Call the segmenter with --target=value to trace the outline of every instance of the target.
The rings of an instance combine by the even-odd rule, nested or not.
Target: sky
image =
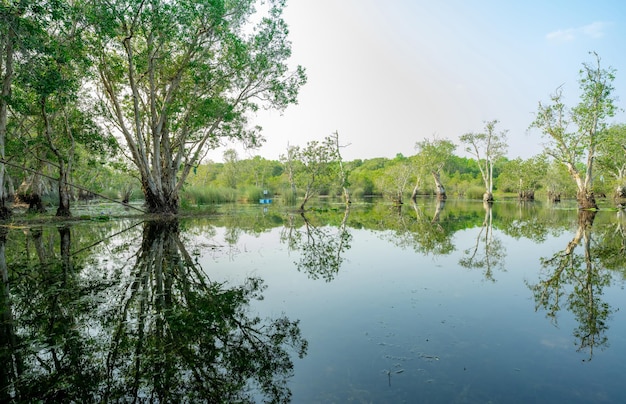
[[[292,52],[291,64],[306,68],[308,81],[301,89],[297,105],[291,105],[284,112],[260,111],[251,122],[262,126],[266,141],[260,149],[246,150],[236,143],[225,148],[236,148],[241,159],[257,155],[276,160],[286,151],[288,145],[303,145],[312,140],[320,140],[338,131],[344,160],[415,155],[415,142],[434,137],[450,140],[458,145],[456,155],[466,155],[458,137],[469,132],[480,132],[487,121],[498,120],[497,130],[507,131],[509,158],[528,158],[540,153],[544,140],[538,130],[528,130],[540,102],[548,102],[550,95],[561,85],[566,105],[575,106],[580,94],[578,80],[583,63],[596,63],[591,51],[599,53],[602,66],[616,69],[615,91],[620,109],[626,107],[626,1],[618,0],[524,0],[287,0],[284,18],[289,27]],[[224,147],[210,153],[209,158],[221,162]],[[611,122],[626,123],[626,115],[621,110]]]

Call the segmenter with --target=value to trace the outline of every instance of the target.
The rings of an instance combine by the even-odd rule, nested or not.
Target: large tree
[[[94,2],[89,12],[93,23],[93,52],[99,75],[105,109],[111,127],[125,139],[128,157],[138,169],[146,202],[150,213],[177,213],[179,205],[178,194],[191,169],[199,162],[208,149],[224,138],[239,139],[250,145],[260,144],[259,127],[248,127],[248,115],[260,107],[282,109],[295,102],[299,88],[306,80],[301,66],[290,72],[287,61],[291,53],[291,45],[287,38],[288,29],[282,17],[285,0],[272,0],[262,3],[252,0],[225,1],[221,0],[113,0],[106,2]],[[257,14],[257,6],[265,12]]]
[[[33,35],[38,29],[32,17],[37,15],[41,8],[45,6],[45,2],[32,2],[21,0],[5,0],[0,3],[0,219],[6,219],[10,214],[10,210],[6,207],[5,182],[6,167],[5,162],[5,147],[8,134],[7,127],[8,127],[9,107],[12,96],[13,83],[15,76],[15,68],[19,61],[20,56],[28,49]]]
[[[72,198],[71,177],[77,151],[79,145],[87,146],[94,155],[104,151],[105,138],[99,134],[90,109],[88,94],[80,91],[89,66],[82,35],[84,31],[84,24],[80,2],[54,1],[46,10],[47,14],[39,18],[42,31],[38,36],[38,44],[34,46],[18,71],[16,85],[20,87],[18,99],[21,105],[15,108],[15,113],[29,118],[36,136],[35,142],[43,143],[50,153],[45,157],[48,162],[56,167],[58,174],[58,188],[59,202],[56,216],[70,216],[70,202]]]
[[[548,141],[544,151],[558,162],[566,166],[570,175],[576,183],[578,204],[581,209],[597,208],[593,190],[593,175],[594,161],[597,157],[598,145],[604,141],[607,136],[607,118],[612,117],[616,109],[613,83],[616,71],[612,68],[605,69],[601,67],[600,56],[594,52],[595,64],[584,63],[580,73],[579,81],[581,93],[578,105],[570,109],[564,103],[560,86],[551,97],[551,103],[546,105],[540,102],[535,120],[530,126],[540,129]]]
[[[485,186],[486,191],[483,196],[484,201],[489,202],[493,202],[493,192],[494,178],[493,171],[496,160],[506,154],[507,146],[506,141],[508,130],[496,131],[496,125],[500,122],[496,120],[485,122],[484,131],[479,133],[466,133],[460,137],[461,142],[466,144],[466,151],[476,158]]]

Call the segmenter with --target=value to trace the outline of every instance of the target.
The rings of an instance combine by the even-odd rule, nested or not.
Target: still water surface
[[[555,206],[501,202],[490,208],[479,202],[448,201],[443,207],[425,199],[414,207],[406,205],[399,210],[386,204],[355,204],[346,212],[341,205],[330,205],[301,216],[281,206],[223,206],[216,215],[155,224],[132,218],[49,227],[38,225],[6,230],[0,251],[6,259],[3,295],[2,359],[7,365],[2,375],[0,398],[19,402],[36,398],[53,401],[192,401],[290,401],[295,403],[534,402],[625,402],[623,383],[626,372],[626,323],[623,316],[626,232],[623,212],[606,210],[583,216],[566,204]]]

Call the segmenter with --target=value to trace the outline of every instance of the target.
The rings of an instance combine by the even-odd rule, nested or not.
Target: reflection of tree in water
[[[578,322],[578,326],[574,331],[574,336],[578,342],[578,351],[589,349],[589,360],[593,355],[593,351],[595,347],[603,348],[609,345],[606,333],[608,327],[606,322],[611,312],[610,306],[601,299],[604,287],[610,285],[611,279],[610,272],[603,270],[602,260],[606,257],[616,255],[616,250],[607,251],[604,242],[612,237],[594,240],[592,229],[596,211],[579,211],[577,232],[564,250],[555,253],[552,257],[542,259],[542,267],[548,271],[537,284],[529,285],[533,293],[537,309],[542,309],[546,311],[548,317],[557,325],[557,315],[564,303],[569,311],[573,313]],[[600,249],[593,249],[595,240]],[[581,252],[576,251],[578,247],[583,247]]]
[[[547,209],[541,206],[540,202],[536,201],[519,201],[516,203],[504,203],[498,205],[498,227],[503,233],[516,239],[526,238],[539,243],[543,243],[550,234],[559,234],[563,231],[570,228],[571,224],[571,218],[570,211],[565,209]]]
[[[0,388],[3,398],[29,402],[33,400],[86,402],[93,401],[92,391],[99,381],[96,357],[92,349],[95,340],[84,333],[89,311],[95,308],[96,302],[85,297],[87,293],[97,292],[98,287],[82,279],[70,256],[71,234],[69,226],[58,227],[59,242],[58,251],[51,242],[54,238],[44,234],[42,229],[30,229],[27,249],[32,245],[35,251],[35,263],[15,262],[5,279],[6,303],[3,307],[3,336],[2,341],[3,357],[7,370],[3,377]]]
[[[506,255],[506,251],[501,241],[493,235],[493,220],[492,207],[490,203],[484,201],[485,214],[485,218],[476,238],[476,242],[474,246],[464,251],[465,257],[460,259],[459,264],[464,267],[471,269],[475,268],[484,270],[484,275],[486,279],[495,282],[493,274],[495,270],[504,270],[504,263]]]
[[[454,246],[452,243],[452,238],[453,232],[445,229],[440,222],[440,218],[446,202],[443,200],[434,200],[435,208],[432,219],[430,219],[422,212],[416,203],[413,203],[413,207],[416,214],[416,220],[414,226],[418,227],[415,229],[411,229],[410,233],[415,244],[414,247],[415,251],[420,252],[425,254],[446,255],[454,251]]]
[[[301,216],[304,223],[299,229],[296,225],[294,216],[290,216],[287,225],[282,229],[281,240],[287,243],[289,250],[299,251],[300,257],[296,264],[298,271],[305,272],[312,279],[322,278],[327,282],[332,281],[338,272],[344,259],[342,254],[351,247],[350,244],[352,237],[347,227],[347,222],[350,210],[347,206],[341,222],[337,227],[315,225],[301,212]]]
[[[382,233],[382,238],[403,249],[410,248],[419,253],[439,255],[446,255],[454,251],[454,246],[452,240],[453,231],[440,222],[440,218],[446,202],[442,200],[435,200],[434,212],[432,217],[425,213],[423,209],[414,201],[412,204],[413,212],[404,214],[401,207],[397,209],[397,214],[387,215],[384,218],[379,224],[382,229],[391,231]],[[414,213],[415,217],[411,214]]]
[[[622,272],[623,279],[626,279],[626,272],[623,271],[626,269],[626,213],[621,209],[616,212],[616,216],[613,223],[599,228],[594,228],[594,234],[597,239],[601,239],[602,243],[596,243],[593,245],[595,254],[604,268]]]
[[[210,281],[200,267],[194,263],[180,239],[177,221],[145,222],[142,243],[129,270],[111,273],[111,278],[84,278],[80,261],[69,254],[69,233],[60,228],[61,247],[59,257],[41,249],[45,261],[27,269],[33,274],[25,281],[19,272],[12,274],[14,284],[4,289],[17,291],[11,296],[2,295],[2,308],[12,307],[12,318],[4,313],[2,328],[2,360],[13,365],[1,374],[0,398],[12,398],[19,401],[42,400],[83,402],[138,401],[178,402],[183,401],[226,402],[254,402],[260,397],[273,402],[287,402],[291,396],[286,384],[294,369],[289,347],[302,356],[306,353],[306,341],[301,337],[298,322],[284,317],[264,321],[248,314],[250,301],[261,297],[264,287],[260,279],[250,279],[242,286],[230,287]],[[34,234],[34,244],[40,244]]]

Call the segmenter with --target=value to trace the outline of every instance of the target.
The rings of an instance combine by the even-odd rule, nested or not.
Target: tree
[[[406,188],[413,175],[411,165],[408,159],[398,154],[390,163],[385,166],[383,173],[378,179],[378,185],[384,194],[387,193],[387,194],[399,208],[403,203],[403,196]]]
[[[70,202],[74,195],[71,182],[72,172],[79,154],[87,161],[107,158],[116,140],[110,135],[101,135],[94,120],[94,116],[90,109],[94,101],[87,92],[81,91],[89,66],[83,35],[85,26],[80,2],[54,0],[28,14],[32,27],[28,30],[30,42],[28,48],[21,52],[15,71],[11,101],[11,138],[8,145],[14,147],[16,143],[20,145],[19,152],[11,158],[17,160],[24,166],[34,166],[37,171],[47,167],[55,167],[58,173],[58,179],[54,178],[57,187],[59,200],[57,216],[70,216]],[[41,201],[41,176],[53,178],[41,172],[31,172],[27,181],[23,181],[18,194],[21,200],[29,203],[29,209],[44,211]]]
[[[454,151],[456,147],[452,142],[446,139],[441,139],[434,137],[431,139],[426,139],[416,143],[415,147],[418,152],[418,161],[417,165],[418,179],[424,175],[432,175],[435,185],[437,199],[442,200],[447,199],[446,191],[441,180],[441,172]],[[413,192],[412,199],[416,198],[418,181]]]
[[[12,94],[12,88],[15,75],[15,68],[21,54],[29,47],[32,34],[38,30],[30,17],[41,11],[45,6],[44,2],[32,2],[11,0],[0,3],[0,219],[5,219],[9,217],[11,212],[5,205],[6,200],[5,189],[5,175],[6,171],[5,160],[5,146],[7,138],[8,112]]]
[[[291,45],[287,38],[288,29],[282,18],[284,0],[271,0],[262,7],[268,11],[258,19],[255,14],[257,1],[228,1],[176,0],[165,2],[154,0],[116,0],[108,2],[93,2],[89,11],[94,35],[92,50],[100,79],[99,84],[104,96],[103,111],[107,113],[108,125],[124,138],[128,157],[138,169],[148,210],[155,213],[177,213],[179,206],[179,192],[187,177],[209,148],[218,144],[221,139],[240,139],[248,145],[257,145],[262,141],[258,127],[248,128],[248,115],[261,107],[281,110],[295,102],[299,88],[305,81],[304,71],[300,66],[290,73],[286,63],[291,53]]]
[[[224,178],[223,179],[224,185],[233,189],[237,188],[239,180],[239,167],[238,169],[239,158],[236,150],[232,149],[227,149],[223,154],[223,159],[224,163],[220,177]]]
[[[576,188],[569,175],[565,166],[562,164],[552,160],[548,165],[544,182],[547,190],[548,198],[549,202],[558,202],[561,200],[561,196],[569,196],[574,197],[576,194]]]
[[[596,160],[599,169],[606,174],[614,179],[614,185],[615,195],[620,198],[626,198],[626,124],[617,124],[608,128],[606,138],[598,144],[598,156]]]
[[[493,202],[493,175],[494,165],[497,159],[505,154],[507,150],[506,138],[509,131],[505,130],[498,132],[496,130],[496,125],[500,122],[496,120],[485,122],[484,133],[466,133],[460,137],[461,142],[467,145],[466,151],[476,158],[485,186],[486,190],[483,196],[483,200],[489,202]]]
[[[346,145],[340,145],[338,131],[334,131],[331,138],[334,142],[335,147],[340,179],[339,180],[343,193],[346,205],[351,203],[350,194],[348,189],[349,183],[348,179],[349,173],[345,166],[340,153],[340,148],[348,146]]]
[[[561,86],[551,96],[551,103],[547,105],[539,104],[535,119],[531,126],[540,129],[549,142],[545,147],[545,152],[566,167],[577,187],[577,201],[581,209],[596,209],[597,207],[593,191],[593,175],[594,161],[597,156],[598,147],[607,137],[607,119],[615,114],[615,97],[613,96],[615,73],[614,68],[602,69],[600,62],[600,57],[594,51],[595,65],[584,63],[580,73],[579,83],[581,92],[580,101],[577,106],[568,110],[563,101]]]
[[[312,197],[320,193],[321,190],[328,189],[337,177],[336,172],[338,168],[338,159],[336,143],[334,139],[330,136],[325,138],[322,142],[316,141],[309,141],[304,148],[297,146],[292,146],[288,148],[288,154],[282,158],[286,165],[286,170],[291,179],[292,187],[299,187],[304,189],[304,194],[303,199],[300,205],[300,210],[304,210],[307,203]]]
[[[504,165],[501,172],[498,177],[498,187],[502,189],[515,190],[518,194],[520,200],[535,200],[535,192],[545,180],[548,167],[548,163],[545,155],[539,155],[525,160],[519,158],[509,161]]]

